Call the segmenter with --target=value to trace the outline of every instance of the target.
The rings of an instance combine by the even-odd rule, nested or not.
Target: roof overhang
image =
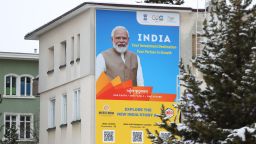
[[[140,3],[134,3],[120,2],[116,3],[110,2],[112,3],[101,1],[103,2],[85,2],[81,4],[67,12],[49,22],[36,29],[29,33],[25,35],[24,39],[29,40],[38,40],[40,35],[52,29],[58,25],[65,22],[66,21],[83,12],[90,8],[96,7],[97,8],[104,8],[123,9],[155,9],[159,11],[173,11],[192,12],[203,12],[206,10],[204,9],[192,9],[191,7],[187,7],[178,5],[160,4]]]
[[[38,61],[39,57],[39,56],[38,54],[28,53],[23,53],[7,52],[0,52],[0,59],[5,59],[12,60],[10,59],[15,60],[33,60]]]

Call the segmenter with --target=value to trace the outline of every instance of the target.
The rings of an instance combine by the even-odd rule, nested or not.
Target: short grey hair
[[[127,29],[123,26],[118,26],[114,27],[111,33],[111,35],[112,39],[116,30],[121,29],[125,31],[126,31],[126,32],[129,38],[129,33]]]

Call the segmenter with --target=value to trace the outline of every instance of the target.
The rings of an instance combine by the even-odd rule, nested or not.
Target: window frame
[[[75,52],[75,36],[72,36],[70,39],[71,43],[70,52],[70,63],[71,65],[74,64]]]
[[[65,68],[67,63],[67,43],[68,45],[67,40],[63,40],[65,41],[60,42],[60,54],[59,65],[59,69]]]
[[[24,74],[19,76],[20,77],[19,80],[19,87],[20,85],[19,91],[20,89],[19,93],[21,97],[29,97],[33,96],[33,81],[34,77],[31,75],[27,74]],[[28,78],[26,77],[30,78],[31,81],[30,86],[30,95],[26,95],[26,88],[27,88],[25,84],[25,95],[21,95],[21,80],[23,77]]]
[[[80,58],[81,44],[81,34],[80,33],[76,35],[76,41],[75,39],[76,43],[75,45],[77,46],[75,46],[76,48],[75,47],[76,51],[75,49],[76,53],[76,62],[80,62]]]
[[[192,42],[191,46],[192,54],[192,58],[194,58],[201,55],[202,53],[203,45],[199,42],[203,40],[203,37],[199,34],[195,35],[197,34],[192,34],[192,38],[191,36]]]
[[[9,113],[4,113],[4,125],[3,129],[4,129],[3,133],[5,136],[6,132],[6,116],[16,116],[16,126],[18,137],[18,141],[33,141],[34,137],[33,138],[34,124],[34,117],[33,113],[11,113],[7,112]],[[21,124],[20,117],[22,116],[30,116],[30,138],[26,138],[26,134],[25,133],[24,138],[21,139],[20,136],[20,124],[21,126],[20,122]],[[5,139],[5,137],[2,138]]]
[[[67,124],[68,119],[67,121],[68,117],[67,115],[68,111],[67,104],[68,106],[67,101],[67,95],[68,94],[64,93],[61,98],[61,124],[64,125],[62,124]]]
[[[76,121],[81,119],[80,108],[80,100],[81,92],[80,88],[76,88],[78,89],[74,89],[73,92],[73,121]]]
[[[29,74],[23,74],[19,75],[12,73],[8,73],[10,74],[6,74],[4,77],[4,93],[3,98],[35,98],[35,96],[33,96],[33,82],[34,76]],[[15,77],[16,79],[16,95],[13,95],[12,93],[8,95],[7,94],[7,88],[6,90],[7,86],[6,88],[7,84],[6,85],[7,80],[7,77],[10,77],[8,76]],[[24,78],[22,77],[26,77],[30,78],[31,81],[30,86],[30,95],[21,95],[21,78]],[[9,84],[12,85],[12,84],[13,83]],[[12,91],[11,89],[10,91]],[[26,86],[25,87],[26,89]]]
[[[52,46],[48,48],[47,58],[48,56],[47,63],[47,74],[52,74],[54,71],[55,62],[54,58],[55,52],[55,46]]]
[[[19,89],[18,91],[19,88],[18,85],[19,87],[18,81],[19,83],[19,76],[17,74],[11,73],[10,74],[6,74],[4,77],[4,96],[9,96],[7,97],[11,96],[10,97],[12,96],[17,96],[18,94]],[[11,94],[7,95],[7,83],[6,85],[7,81],[7,77],[11,76],[9,77],[15,77],[16,79],[16,94],[14,95],[12,94],[12,90],[11,85],[12,85],[12,81],[11,79],[10,86],[10,93]]]
[[[51,97],[49,100],[49,104],[48,119],[48,128],[55,128],[56,126],[56,97]]]

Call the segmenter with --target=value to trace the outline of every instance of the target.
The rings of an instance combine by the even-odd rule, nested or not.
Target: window
[[[31,75],[26,74],[24,75],[19,75],[21,76],[14,74],[7,74],[5,77],[5,88],[4,92],[5,96],[9,96],[9,97],[13,96],[18,97],[25,97],[23,96],[29,97],[27,96],[31,97],[33,94],[32,95],[33,85],[33,76]]]
[[[10,135],[10,130],[12,127],[16,129],[17,127],[17,115],[5,115],[5,134]]]
[[[80,34],[78,34],[77,37],[77,44],[76,49],[77,47],[76,51],[77,49],[76,54],[77,58],[76,61],[80,61]]]
[[[21,96],[31,96],[32,94],[32,78],[31,78],[27,76],[24,76],[20,78],[20,92]]]
[[[11,75],[9,75],[5,77],[5,95],[12,96],[13,96],[17,95],[17,91],[16,93],[17,87],[17,76]]]
[[[192,35],[192,58],[195,58],[196,56],[201,54],[202,46],[201,42],[200,44],[201,39],[202,39],[200,35],[195,36],[197,35]]]
[[[80,89],[76,89],[78,90],[74,90],[74,94],[73,105],[73,112],[74,116],[73,114],[73,120],[80,120]]]
[[[71,37],[71,48],[70,53],[71,51],[70,56],[70,60],[71,58],[70,64],[73,64],[74,62],[74,37],[75,36]]]
[[[5,114],[5,134],[9,135],[11,132],[10,130],[14,128],[14,129],[18,130],[16,132],[18,136],[18,139],[23,140],[30,139],[32,138],[33,126],[32,128],[33,116],[32,114]]]
[[[48,50],[48,74],[54,71],[54,47],[50,47]]]
[[[62,114],[61,121],[62,124],[67,124],[67,96],[65,93],[62,97],[62,106],[61,111],[62,109],[61,114]]]
[[[62,68],[66,66],[66,49],[67,43],[68,42],[64,41],[60,43],[61,45],[61,49],[60,62],[60,67],[58,68]]]
[[[19,129],[20,135],[20,139],[29,138],[31,138],[31,131],[30,133],[31,127],[31,116],[27,115],[21,115],[20,118],[20,131]]]
[[[51,99],[50,100],[49,115],[49,123],[48,124],[49,128],[51,128],[55,127],[55,104],[56,100],[57,99],[53,98]]]

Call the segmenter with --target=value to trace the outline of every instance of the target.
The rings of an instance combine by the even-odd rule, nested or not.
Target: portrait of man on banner
[[[131,80],[133,86],[144,86],[144,81],[143,77],[142,68],[139,56],[133,52],[129,50],[129,31],[123,26],[117,26],[115,27],[114,27],[111,33],[111,38],[113,47],[105,50],[98,54],[96,58],[96,80],[100,77],[102,73],[106,74],[109,79],[112,80],[118,77],[120,78],[122,82],[126,81]]]

